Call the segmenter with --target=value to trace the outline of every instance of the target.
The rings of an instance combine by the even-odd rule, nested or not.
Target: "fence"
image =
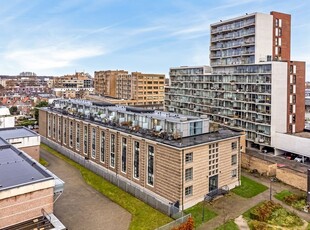
[[[191,214],[187,214],[187,215],[181,217],[167,224],[156,229],[157,230],[170,230],[174,228],[179,226],[181,224],[187,221],[190,216],[191,218]]]
[[[92,171],[123,190],[141,200],[154,208],[175,219],[179,217],[182,213],[171,203],[162,200],[158,197],[142,187],[140,187],[133,182],[95,163],[89,160],[87,160],[82,156],[46,138],[41,135],[41,142],[56,150],[57,151],[88,169]]]

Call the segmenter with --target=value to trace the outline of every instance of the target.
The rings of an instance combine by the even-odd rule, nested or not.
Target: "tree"
[[[48,106],[48,102],[46,101],[41,101],[35,106],[34,110],[34,114],[36,121],[37,119],[38,125],[39,123],[39,119],[38,121],[39,117],[39,112],[38,108],[42,107],[46,107]]]
[[[16,114],[18,110],[17,106],[13,106],[9,108],[10,114],[12,115],[16,115]]]

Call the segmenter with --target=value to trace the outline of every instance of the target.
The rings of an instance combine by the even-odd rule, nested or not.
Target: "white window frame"
[[[140,159],[141,151],[140,142],[138,141],[133,141],[133,155],[132,159],[133,165],[132,164],[133,168],[133,178],[137,180],[139,180],[140,176]],[[139,143],[139,149],[138,147],[139,151],[138,162],[139,163],[137,168],[138,176],[137,178],[135,175],[135,155],[136,143]]]
[[[91,157],[94,159],[96,159],[96,141],[97,131],[95,127],[92,127],[91,138]],[[95,147],[93,150],[93,145],[95,145]]]
[[[186,153],[185,156],[185,163],[187,164],[188,163],[192,163],[193,161],[193,152],[189,152],[191,153]],[[191,156],[188,158],[191,160],[187,160],[187,156]]]
[[[100,162],[105,163],[105,153],[106,153],[105,149],[106,145],[105,141],[105,133],[102,129],[100,132]],[[104,143],[104,146],[102,146],[102,143]],[[104,135],[102,135],[103,133]],[[103,153],[102,151],[103,149]]]
[[[185,197],[189,197],[193,195],[193,185],[186,187],[184,192],[185,196]]]
[[[194,180],[193,179],[193,167],[185,169],[185,174],[184,172],[185,178],[185,180],[186,182]],[[188,174],[186,173],[191,172]]]
[[[112,133],[110,135],[110,166],[111,168],[115,168],[115,152],[116,142],[115,144],[116,140],[116,134]],[[112,150],[112,138],[113,140],[113,153]],[[112,153],[113,155],[113,161],[114,159],[113,163],[113,167],[112,164]]]
[[[147,170],[146,174],[147,174],[146,176],[147,180],[147,184],[152,187],[154,187],[155,182],[155,178],[154,174],[155,170],[155,146],[153,145],[148,145],[147,150]],[[152,161],[153,167],[153,172],[151,176],[153,180],[153,184],[150,184],[149,181],[149,156],[152,155],[153,159],[153,163]],[[151,155],[149,149],[150,146],[153,147],[153,152]]]

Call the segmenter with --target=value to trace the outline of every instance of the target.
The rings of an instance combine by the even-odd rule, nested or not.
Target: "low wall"
[[[256,170],[261,174],[262,174],[275,177],[284,183],[304,191],[307,191],[307,175],[303,173],[287,168],[278,168],[276,163],[271,162],[267,160],[260,158],[256,156],[244,153],[242,155],[242,168],[244,168],[250,170]]]
[[[269,176],[276,176],[277,164],[257,157],[249,154],[243,153],[242,156],[241,167],[247,169],[252,170],[256,170],[261,174],[263,174]]]
[[[276,175],[277,179],[278,179],[286,184],[290,185],[304,191],[307,191],[307,175],[288,168],[278,168],[276,172]]]

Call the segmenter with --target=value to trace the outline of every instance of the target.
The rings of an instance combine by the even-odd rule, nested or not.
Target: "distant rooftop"
[[[22,186],[54,179],[53,176],[39,166],[32,160],[22,152],[18,150],[12,146],[7,145],[5,146],[0,146],[0,191]]]
[[[307,131],[307,130],[303,132],[297,132],[299,133],[290,134],[292,135],[304,138],[306,138],[310,139],[310,130]]]
[[[0,106],[0,116],[10,116],[11,115],[9,109],[5,106]]]
[[[1,128],[0,131],[0,137],[6,140],[15,138],[30,137],[38,136],[38,134],[32,131],[25,127],[12,127],[10,128]],[[1,145],[1,140],[0,143]]]

